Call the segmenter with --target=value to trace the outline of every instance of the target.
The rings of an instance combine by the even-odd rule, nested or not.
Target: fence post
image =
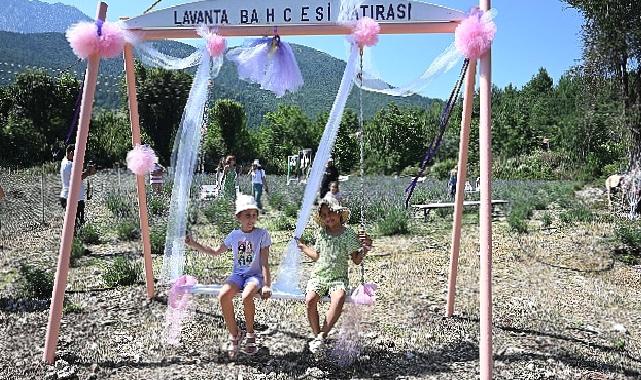
[[[44,184],[45,180],[45,165],[43,164],[41,168],[41,193],[42,209],[41,207],[42,215],[42,225],[46,224],[45,223],[45,188]]]

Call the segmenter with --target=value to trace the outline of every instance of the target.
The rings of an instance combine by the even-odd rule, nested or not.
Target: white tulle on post
[[[326,165],[332,151],[340,126],[345,105],[354,83],[353,79],[358,66],[359,48],[353,44],[350,53],[337,95],[332,107],[314,159],[308,181],[305,190],[301,207],[294,234],[295,238],[290,241],[280,266],[274,288],[284,293],[301,293],[298,287],[300,282],[299,263],[301,253],[297,246],[296,240],[301,237],[310,218],[315,198],[319,189]]]
[[[205,106],[207,99],[211,71],[212,79],[217,76],[222,64],[222,57],[216,58],[212,67],[210,58],[203,47],[200,54],[204,57],[201,61],[193,81],[180,126],[175,138],[171,165],[174,169],[174,179],[169,212],[161,281],[165,283],[173,282],[177,278],[182,275],[185,262],[184,252],[185,248],[184,240],[186,228],[188,206],[193,175],[201,140],[201,129],[204,118]]]

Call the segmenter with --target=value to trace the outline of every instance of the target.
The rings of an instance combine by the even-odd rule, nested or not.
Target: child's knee
[[[308,308],[311,307],[316,307],[317,304],[319,300],[319,296],[317,294],[313,293],[308,293],[306,296],[305,302]]]

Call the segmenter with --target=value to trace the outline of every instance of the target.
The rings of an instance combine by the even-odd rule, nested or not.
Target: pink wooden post
[[[480,176],[481,180],[480,201],[480,235],[479,239],[480,249],[480,380],[487,380],[492,378],[493,364],[492,333],[492,236],[491,213],[491,188],[492,166],[491,143],[491,49],[480,58],[480,131]],[[491,8],[490,0],[480,0],[480,10],[487,11]]]
[[[468,153],[471,115],[473,106],[476,70],[477,63],[476,60],[471,60],[467,69],[465,84],[465,90],[462,119],[461,124],[456,194],[452,235],[452,241],[450,265],[448,284],[448,294],[446,308],[446,316],[450,318],[453,314],[455,301],[457,270],[460,245],[462,215],[463,213],[464,191]]]
[[[154,285],[153,266],[151,254],[151,246],[145,186],[145,177],[141,175],[136,176],[137,192],[139,208],[139,215],[142,241],[147,294],[147,298],[150,299],[154,296]],[[141,138],[135,78],[135,73],[133,53],[133,49],[130,44],[126,44],[124,48],[124,66],[126,74],[126,80],[127,86],[129,111],[132,135],[132,143],[134,147],[141,144]]]
[[[100,60],[100,56],[96,54],[88,57],[80,113],[80,119],[76,139],[69,194],[62,233],[57,270],[53,289],[43,357],[47,363],[53,363],[58,340],[64,299],[65,289],[67,282],[70,259],[70,252],[74,234],[75,217],[77,209],[77,202],[75,202],[79,195],[88,133],[91,117]],[[108,5],[101,1],[98,6],[96,19],[105,20]]]

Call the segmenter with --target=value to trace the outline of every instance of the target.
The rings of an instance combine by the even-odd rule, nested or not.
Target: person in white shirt
[[[60,194],[60,203],[63,209],[66,209],[67,205],[70,188],[70,183],[75,146],[73,144],[66,147],[66,155],[63,159],[61,165],[60,172],[62,184],[62,188]],[[86,191],[84,182],[81,182],[79,196],[77,200],[78,203],[75,222],[76,229],[84,224],[85,218],[85,207]],[[83,181],[87,177],[95,174],[96,170],[95,166],[88,166],[87,169],[83,170],[82,177]]]
[[[255,159],[252,165],[252,168],[250,172],[252,183],[252,191],[258,207],[262,213],[263,209],[262,203],[261,201],[263,188],[267,193],[269,192],[266,180],[266,175],[265,171],[260,164],[259,160]]]

